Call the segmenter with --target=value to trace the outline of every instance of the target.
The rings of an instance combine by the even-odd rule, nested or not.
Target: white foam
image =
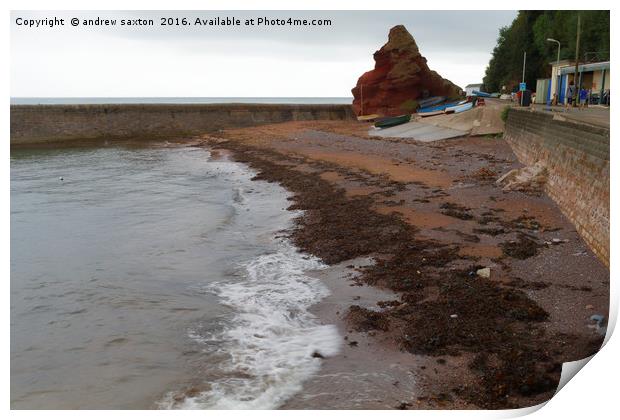
[[[342,340],[335,325],[321,325],[314,315],[309,312],[309,308],[330,294],[329,289],[318,279],[307,275],[308,271],[321,269],[325,267],[318,259],[299,252],[287,240],[279,240],[276,251],[258,257],[243,265],[243,274],[238,282],[222,282],[208,285],[208,292],[217,294],[223,304],[230,306],[234,315],[231,321],[219,332],[209,333],[190,331],[190,337],[217,350],[224,361],[214,368],[215,373],[208,380],[208,390],[179,402],[171,392],[159,403],[162,408],[202,409],[274,409],[303,388],[302,384],[320,369],[321,359],[312,356],[316,351],[327,358],[338,353]],[[255,214],[266,201],[272,209],[275,203],[280,209],[287,206],[284,193],[282,204],[273,202],[271,194],[254,196],[245,194],[243,188],[253,175],[251,171],[239,171],[239,165],[219,162],[221,171],[231,175],[237,187],[234,191],[234,206],[251,208]],[[278,185],[264,183],[265,193],[274,188],[281,189]],[[298,212],[287,212],[282,216],[289,222]],[[259,188],[255,182],[250,186]]]
[[[207,341],[219,341],[222,351],[228,353],[229,357],[219,368],[225,375],[210,384],[211,389],[193,397],[187,397],[181,404],[168,399],[168,408],[201,409],[274,409],[302,388],[302,383],[320,368],[320,359],[312,356],[315,351],[326,357],[334,355],[339,351],[341,340],[335,325],[320,325],[314,316],[308,311],[309,307],[329,294],[329,290],[317,279],[306,275],[304,271],[320,269],[324,266],[316,259],[301,254],[283,240],[281,248],[278,252],[258,257],[246,265],[247,275],[245,280],[237,283],[217,284],[212,288],[221,298],[223,303],[232,307],[237,312],[230,327]]]

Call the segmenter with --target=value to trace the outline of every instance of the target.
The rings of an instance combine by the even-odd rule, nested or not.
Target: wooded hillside
[[[516,90],[522,77],[523,51],[527,52],[526,74],[525,78],[528,88],[535,88],[537,78],[549,77],[551,70],[549,63],[557,58],[557,43],[546,41],[550,37],[561,42],[561,59],[575,59],[577,27],[577,14],[581,14],[580,61],[597,57],[597,61],[609,59],[610,33],[610,11],[521,11],[510,26],[501,28],[497,42],[483,80],[485,91],[498,93],[503,85],[510,91]]]

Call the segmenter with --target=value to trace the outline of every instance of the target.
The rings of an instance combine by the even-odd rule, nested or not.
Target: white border
[[[538,419],[549,418],[573,419],[596,418],[604,419],[617,416],[618,355],[620,347],[617,339],[608,335],[604,348],[548,403],[534,408],[499,412],[477,411],[398,411],[377,413],[373,411],[353,412],[349,411],[297,412],[277,411],[248,413],[239,411],[225,412],[201,411],[185,412],[119,411],[112,413],[101,411],[13,411],[9,414],[15,418],[33,418],[43,416],[50,419],[82,418],[86,416],[96,419],[106,419],[110,416],[125,418],[171,416],[189,418],[220,417],[261,419],[291,417],[308,420],[317,416],[338,417],[354,416],[361,420],[387,415],[404,418],[457,418],[474,419],[515,417],[533,412],[530,418]],[[6,26],[2,32],[3,57],[9,57],[10,10],[134,10],[138,9],[157,10],[385,10],[463,10],[465,6],[475,10],[519,9],[613,9],[614,2],[600,1],[586,3],[574,1],[537,1],[525,0],[515,3],[471,0],[466,2],[451,0],[440,2],[418,2],[402,0],[358,0],[354,2],[338,2],[331,0],[299,1],[269,0],[261,2],[246,0],[213,1],[181,0],[168,1],[160,0],[145,1],[117,0],[83,2],[75,0],[59,0],[52,2],[40,0],[5,1],[4,20]],[[10,68],[5,62],[2,69],[5,106],[2,121],[5,143],[2,162],[3,184],[2,207],[5,217],[2,221],[2,255],[5,290],[3,304],[4,312],[2,353],[4,357],[2,391],[5,396],[5,411],[9,410],[10,379],[9,332],[10,303],[9,299],[10,233],[9,214],[10,167],[8,155],[9,129]],[[611,126],[611,160],[616,163],[619,148],[617,144],[616,127],[619,113],[612,107]],[[609,331],[616,324],[619,292],[612,279]],[[618,232],[613,217],[611,225],[611,279],[616,277],[615,261]],[[611,39],[612,48],[618,45],[615,14],[612,10]],[[618,165],[611,165],[611,193],[618,177]],[[617,195],[612,193],[611,198],[611,211],[617,208]]]

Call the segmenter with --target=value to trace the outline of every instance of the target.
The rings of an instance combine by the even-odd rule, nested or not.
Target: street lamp
[[[547,38],[548,43],[549,42],[554,42],[558,44],[558,48],[556,66],[556,72],[559,74],[556,74],[556,97],[559,101],[560,78],[559,71],[560,73],[559,67],[560,55],[561,43],[557,40],[551,38]]]

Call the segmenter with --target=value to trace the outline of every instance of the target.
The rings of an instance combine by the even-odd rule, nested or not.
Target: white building
[[[480,91],[481,87],[482,87],[482,83],[478,83],[480,84],[468,84],[465,88],[465,95],[466,97],[473,96],[473,91]]]
[[[581,87],[592,91],[592,95],[601,103],[605,95],[605,91],[610,91],[610,61],[603,62],[585,63],[579,65],[577,81]],[[558,95],[558,103],[563,104],[566,100],[566,93],[569,85],[575,83],[575,62],[568,60],[561,60],[559,63],[551,62],[552,70],[551,78],[548,91],[544,93],[545,98],[545,102],[553,100],[554,93]]]

